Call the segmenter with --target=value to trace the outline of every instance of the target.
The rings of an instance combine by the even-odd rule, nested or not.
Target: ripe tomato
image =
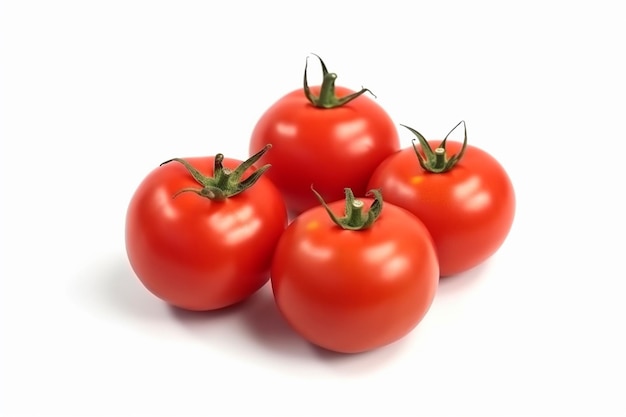
[[[422,319],[430,308],[438,285],[439,273],[436,255],[431,238],[425,226],[408,211],[390,204],[383,205],[380,193],[373,189],[374,199],[365,197],[356,201],[350,190],[346,188],[346,200],[316,206],[304,212],[289,225],[279,241],[271,268],[271,283],[277,308],[294,330],[311,343],[336,352],[351,353],[367,351],[392,343],[409,333]],[[346,217],[339,219],[328,214],[345,210]],[[366,216],[361,211],[365,203],[372,205]]]
[[[445,139],[442,143],[429,142],[414,129],[409,128],[417,137],[421,145],[404,149],[386,159],[374,172],[368,186],[381,189],[386,201],[407,209],[423,221],[433,237],[437,251],[442,276],[448,276],[465,271],[480,264],[497,251],[509,233],[514,218],[515,206],[515,196],[513,186],[505,170],[495,158],[483,150],[467,144],[467,132],[462,143]]]
[[[228,306],[243,300],[260,288],[268,281],[271,261],[277,242],[287,223],[286,208],[279,192],[269,179],[261,176],[268,166],[257,169],[252,165],[261,155],[255,156],[243,163],[219,154],[215,157],[198,157],[168,161],[151,172],[139,185],[130,202],[127,213],[125,238],[128,258],[135,273],[145,287],[155,295],[170,304],[188,310],[212,310]],[[206,170],[208,176],[204,176],[195,168]],[[266,152],[267,146],[259,154]]]
[[[298,89],[287,94],[274,103],[259,119],[251,135],[250,146],[251,153],[269,143],[273,145],[273,150],[262,158],[262,162],[271,164],[272,168],[267,175],[279,188],[291,213],[298,214],[319,203],[309,189],[312,184],[327,201],[342,199],[344,187],[350,187],[357,196],[364,196],[367,183],[373,171],[385,158],[400,148],[397,130],[394,123],[384,109],[371,99],[363,95],[369,89],[362,89],[357,92],[341,86],[335,86],[336,74],[329,72],[320,58],[324,77],[321,86],[308,87],[306,65],[304,76],[304,90]]]

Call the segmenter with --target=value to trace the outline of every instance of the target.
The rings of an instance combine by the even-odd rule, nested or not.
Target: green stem
[[[224,155],[222,153],[218,153],[215,157],[214,162],[214,186],[219,189],[223,189],[227,188],[229,180],[229,173],[223,166]]]
[[[446,156],[446,152],[445,148],[444,148],[439,147],[434,150],[434,155],[435,157],[434,162],[434,166],[435,170],[440,171],[444,169],[446,165],[447,160]]]
[[[467,146],[467,129],[464,121],[461,121],[450,131],[439,145],[434,151],[424,136],[414,129],[405,125],[400,125],[411,131],[416,137],[420,145],[423,155],[419,151],[415,143],[415,139],[413,139],[413,147],[419,163],[424,170],[433,173],[444,173],[451,169],[460,161],[464,154]],[[459,152],[451,157],[448,157],[445,147],[449,136],[452,132],[458,128],[463,123],[464,133],[464,137],[462,146]]]
[[[363,212],[364,205],[363,201],[357,199],[353,199],[349,204],[351,205],[351,209],[349,212],[349,217],[346,217],[345,221],[349,228],[355,228],[360,226],[363,222]]]
[[[334,223],[345,230],[351,230],[355,231],[364,230],[372,226],[381,214],[383,205],[382,195],[379,189],[374,189],[367,193],[367,195],[373,195],[374,199],[367,213],[363,213],[364,204],[362,200],[355,199],[353,192],[350,188],[345,188],[345,217],[339,217],[335,215],[319,193],[312,186],[311,189]]]
[[[335,91],[335,83],[338,76],[334,73],[325,73],[322,82],[320,89],[320,93],[318,99],[317,98],[318,103],[325,103],[329,104],[334,102],[337,99]]]
[[[303,84],[304,86],[304,93],[309,102],[316,107],[326,109],[330,109],[342,106],[357,98],[367,92],[376,97],[369,89],[365,88],[341,98],[337,97],[335,90],[335,83],[337,78],[337,74],[328,72],[326,65],[318,55],[313,54],[318,58],[322,66],[323,80],[320,88],[320,92],[319,96],[315,96],[311,91],[308,82],[307,70],[308,68],[308,56],[305,65]]]
[[[261,150],[239,165],[233,170],[223,167],[224,155],[219,152],[214,159],[214,169],[213,176],[206,176],[199,171],[185,160],[180,158],[174,158],[164,162],[160,165],[164,165],[171,162],[177,162],[183,165],[196,182],[200,185],[200,188],[187,187],[176,192],[173,196],[175,199],[180,193],[192,192],[202,197],[207,198],[213,201],[222,201],[241,193],[255,184],[261,176],[270,166],[269,163],[251,173],[248,177],[242,178],[244,173],[266,153],[272,146],[268,144]]]

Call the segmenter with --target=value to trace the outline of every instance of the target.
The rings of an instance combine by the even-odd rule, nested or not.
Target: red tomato
[[[386,159],[374,172],[368,186],[381,189],[386,201],[407,209],[421,219],[432,235],[438,254],[441,276],[447,276],[463,272],[480,264],[497,251],[509,233],[514,218],[515,198],[513,186],[505,170],[496,159],[483,150],[466,144],[467,134],[463,143],[449,140],[443,142],[445,153],[435,150],[430,156],[431,168],[438,164],[435,159],[439,158],[443,172],[431,172],[419,162],[417,155],[427,154],[430,149],[441,147],[441,142],[428,142],[417,132],[410,128],[420,140],[420,146],[406,148]],[[445,155],[454,155],[449,158]]]
[[[352,231],[348,223],[346,230],[333,221],[324,207],[319,205],[301,214],[289,225],[279,241],[272,264],[271,284],[278,309],[294,330],[311,343],[336,352],[353,353],[371,350],[394,342],[406,335],[420,322],[430,308],[438,285],[439,273],[436,255],[430,236],[425,226],[414,216],[402,208],[382,202],[378,193],[375,199],[365,198],[355,201],[373,205],[368,213],[370,226],[359,230],[357,225]],[[350,196],[346,200],[328,204],[328,211],[350,213]],[[362,216],[359,208],[338,222],[355,217],[358,225]]]
[[[271,164],[272,168],[267,175],[279,188],[291,213],[298,214],[319,203],[309,189],[312,184],[328,202],[342,199],[344,187],[350,187],[357,196],[364,196],[367,190],[366,185],[374,169],[390,154],[400,149],[398,134],[394,123],[384,109],[371,99],[363,95],[367,89],[356,92],[345,87],[335,86],[336,74],[328,72],[321,58],[324,80],[321,86],[308,87],[305,66],[304,88],[292,91],[278,100],[259,119],[253,131],[250,142],[250,153],[269,143],[273,145],[273,150],[262,158],[262,162]]]
[[[188,310],[214,310],[242,301],[268,282],[271,261],[277,242],[287,223],[286,208],[279,192],[269,179],[259,176],[267,167],[257,170],[232,159],[223,159],[224,170],[220,169],[222,154],[215,157],[203,157],[187,158],[189,171],[180,159],[169,161],[151,172],[138,187],[129,204],[126,220],[126,249],[131,266],[143,285],[155,295],[170,304]],[[206,171],[209,177],[204,177],[192,167]]]

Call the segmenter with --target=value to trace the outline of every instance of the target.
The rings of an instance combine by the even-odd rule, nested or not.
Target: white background
[[[457,2],[345,1],[288,2],[268,1],[18,1],[0,1],[0,240],[0,416],[203,416],[234,415],[591,416],[626,415],[624,249],[624,154],[626,102],[626,27],[620,2],[596,1]],[[168,158],[223,153],[231,157],[246,157],[249,134],[263,111],[284,93],[300,87],[305,59],[312,52],[321,55],[342,86],[370,88],[395,122],[411,125],[430,138],[439,138],[463,118],[467,123],[470,142],[497,157],[509,172],[517,191],[518,209],[514,226],[503,247],[484,265],[442,283],[429,314],[411,334],[394,345],[366,354],[349,356],[325,353],[305,343],[286,326],[274,307],[268,287],[239,307],[209,314],[187,314],[171,310],[142,287],[128,266],[123,239],[125,209],[136,186],[150,170]],[[311,60],[311,83],[319,82],[319,66]],[[412,135],[400,130],[402,145],[409,146]]]

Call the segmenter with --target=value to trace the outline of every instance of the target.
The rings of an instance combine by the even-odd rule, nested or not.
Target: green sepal
[[[363,202],[355,198],[354,194],[350,188],[345,188],[345,212],[343,217],[339,217],[332,211],[319,193],[311,185],[311,189],[334,223],[345,230],[354,230],[352,231],[364,230],[372,226],[381,214],[383,206],[382,192],[378,189],[372,189],[365,195],[369,196],[371,195],[375,198],[367,212],[363,214]]]
[[[268,144],[258,152],[240,164],[232,171],[223,166],[224,155],[220,153],[215,156],[214,161],[214,169],[213,176],[206,176],[184,159],[180,158],[174,158],[160,164],[161,166],[171,162],[177,162],[183,165],[189,173],[200,186],[200,188],[196,188],[190,187],[181,189],[174,194],[173,199],[183,192],[192,192],[202,197],[208,198],[215,201],[221,201],[239,194],[253,186],[271,165],[267,164],[259,168],[247,177],[242,179],[244,173],[266,153],[271,148],[271,144]]]
[[[362,95],[366,92],[369,92],[372,96],[376,97],[369,89],[362,87],[359,91],[340,98],[336,96],[335,89],[335,82],[337,78],[337,73],[330,73],[322,59],[318,55],[314,54],[319,60],[322,68],[323,80],[320,88],[320,92],[319,96],[315,96],[311,91],[308,82],[307,70],[308,66],[308,56],[305,64],[303,86],[304,84],[304,94],[310,103],[319,108],[330,109],[342,106]]]
[[[443,173],[448,171],[454,167],[461,159],[465,152],[467,144],[467,132],[465,122],[461,121],[451,130],[437,147],[433,150],[425,137],[416,130],[408,126],[401,124],[415,135],[417,138],[412,140],[412,145],[420,166],[425,170],[432,173]],[[449,135],[458,128],[463,123],[464,133],[464,140],[460,151],[449,158],[445,148]],[[415,143],[416,139],[419,143],[424,155],[420,153]]]

